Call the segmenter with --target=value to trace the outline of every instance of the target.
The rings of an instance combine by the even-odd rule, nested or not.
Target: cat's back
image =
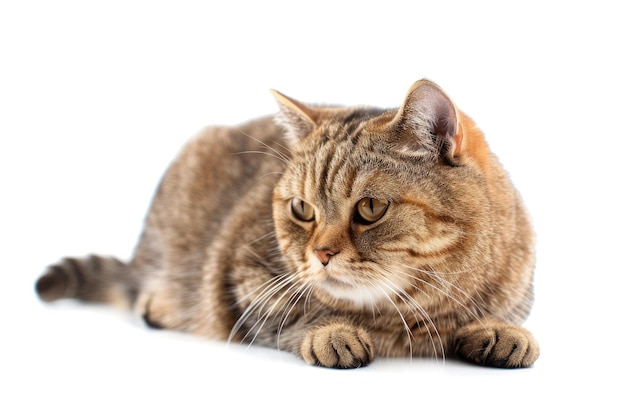
[[[207,127],[186,144],[168,171],[176,171],[180,169],[179,175],[192,174],[196,174],[199,168],[210,177],[196,178],[197,180],[206,181],[203,185],[212,185],[217,182],[229,181],[224,175],[232,174],[239,181],[242,177],[269,162],[284,162],[286,149],[284,142],[284,133],[271,117],[264,117],[234,126],[213,126]]]
[[[221,206],[227,206],[243,192],[267,170],[280,169],[286,159],[286,148],[283,143],[283,133],[271,117],[265,117],[232,127],[216,126],[207,128],[186,144],[164,176],[157,197],[164,193],[176,195],[176,200],[189,209],[197,203],[206,204],[219,202]],[[213,207],[209,211],[214,215],[219,206],[211,204]]]
[[[250,190],[276,181],[283,170],[288,151],[283,142],[284,133],[271,117],[263,117],[232,127],[218,126],[206,128],[186,144],[165,173],[156,193],[146,220],[146,226],[136,254],[135,263],[170,263],[167,258],[175,258],[177,263],[200,266],[206,248],[219,232],[225,220],[246,198]],[[267,200],[272,201],[269,194]]]

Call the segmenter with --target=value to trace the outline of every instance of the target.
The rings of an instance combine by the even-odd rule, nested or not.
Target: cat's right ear
[[[316,120],[315,111],[311,108],[275,90],[270,90],[279,105],[280,111],[276,118],[277,123],[286,129],[291,140],[298,141],[309,135],[316,126]]]

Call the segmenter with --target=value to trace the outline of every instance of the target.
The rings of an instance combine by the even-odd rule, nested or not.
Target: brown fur
[[[306,362],[327,367],[351,368],[368,364],[375,356],[459,356],[480,364],[503,367],[530,367],[540,351],[532,335],[520,326],[532,305],[533,235],[523,203],[473,121],[458,109],[439,87],[426,80],[413,85],[400,109],[307,106],[274,91],[281,113],[278,123],[268,117],[233,128],[210,128],[189,143],[165,174],[146,219],[145,229],[130,264],[95,256],[85,260],[70,258],[50,267],[37,283],[38,294],[46,301],[67,297],[133,306],[151,326],[185,331],[209,337],[272,346],[299,354]]]

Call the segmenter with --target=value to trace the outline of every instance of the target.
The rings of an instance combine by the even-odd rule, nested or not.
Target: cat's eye
[[[379,220],[386,212],[389,205],[389,201],[373,198],[363,198],[357,203],[356,208],[357,211],[355,220],[359,223],[366,224],[371,224]]]
[[[299,220],[307,222],[314,220],[315,216],[314,208],[309,204],[303,200],[296,197],[291,200],[291,209],[294,216]]]

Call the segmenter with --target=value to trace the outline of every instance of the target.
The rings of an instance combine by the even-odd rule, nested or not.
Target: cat
[[[210,127],[188,143],[167,170],[155,194],[132,260],[128,263],[109,257],[65,258],[49,267],[35,284],[42,301],[70,298],[112,304],[136,310],[150,327],[179,330],[211,338],[268,346],[295,353],[309,364],[333,368],[354,368],[367,365],[376,357],[454,357],[488,366],[508,368],[530,367],[539,356],[539,346],[531,333],[520,325],[530,313],[533,298],[534,234],[523,202],[473,120],[463,113],[437,84],[421,79],[411,87],[399,109],[307,105],[272,90],[279,107],[278,116],[260,118],[235,127]]]

